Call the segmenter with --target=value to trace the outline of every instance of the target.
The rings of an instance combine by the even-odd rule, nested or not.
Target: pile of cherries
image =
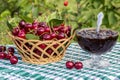
[[[51,40],[55,39],[58,40],[63,39],[69,37],[70,37],[71,33],[71,27],[70,26],[66,26],[63,24],[62,24],[58,26],[48,26],[46,22],[42,22],[34,21],[31,23],[26,22],[23,20],[22,19],[19,23],[19,25],[12,30],[12,34],[15,36],[25,39],[27,39],[26,36],[27,33],[34,34],[34,35],[39,37],[40,40]]]
[[[66,64],[66,68],[71,69],[75,67],[77,69],[82,69],[83,67],[83,66],[82,62],[75,62],[75,63],[72,61],[67,61]]]
[[[14,55],[15,50],[14,49],[13,47],[10,47],[6,49],[6,47],[4,46],[0,46],[0,59],[5,59],[10,60],[11,65],[12,64],[16,64],[18,62],[18,58],[15,56]]]

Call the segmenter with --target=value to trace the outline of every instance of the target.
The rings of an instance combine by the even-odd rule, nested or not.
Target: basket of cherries
[[[60,61],[63,57],[67,48],[69,45],[74,35],[72,33],[72,28],[69,26],[64,25],[63,23],[59,25],[55,26],[47,26],[49,25],[45,22],[42,22],[34,21],[31,23],[26,22],[23,20],[22,19],[19,23],[18,27],[13,28],[9,35],[12,39],[18,50],[19,51],[23,61],[26,62],[36,64],[46,64],[48,63]]]

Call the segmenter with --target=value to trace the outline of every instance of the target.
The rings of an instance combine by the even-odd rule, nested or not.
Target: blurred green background
[[[16,27],[21,19],[23,19],[29,22],[34,21],[32,20],[36,19],[39,21],[44,21],[48,22],[49,20],[53,18],[64,19],[65,23],[65,24],[70,25],[74,28],[78,27],[79,28],[85,28],[96,27],[97,15],[98,13],[102,11],[104,14],[103,24],[102,24],[101,28],[106,28],[115,30],[119,32],[120,32],[120,0],[68,0],[68,6],[64,6],[64,1],[66,0],[0,0],[0,44],[12,44],[12,42],[7,34],[8,30],[7,22],[13,26],[14,27]],[[120,36],[119,39],[118,41],[120,41]]]

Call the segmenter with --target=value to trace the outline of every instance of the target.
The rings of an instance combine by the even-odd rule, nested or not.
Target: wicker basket
[[[66,49],[70,44],[71,41],[74,35],[66,39],[56,40],[41,41],[39,40],[28,40],[13,36],[13,35],[10,34],[12,33],[8,33],[9,35],[12,39],[18,50],[19,51],[23,61],[28,63],[37,64],[45,64],[59,61],[64,57]],[[46,46],[45,49],[42,49],[38,46],[41,45],[44,44]],[[47,51],[48,50],[50,49],[51,52],[52,50],[51,54],[48,54]],[[55,46],[56,44],[56,48]]]

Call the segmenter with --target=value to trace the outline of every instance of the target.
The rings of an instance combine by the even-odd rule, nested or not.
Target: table
[[[100,69],[84,68],[80,70],[72,69],[73,70],[66,69],[65,65],[66,61],[70,60],[77,61],[82,61],[87,59],[90,58],[88,54],[80,48],[78,44],[76,43],[72,43],[68,48],[64,57],[61,61],[54,63],[43,65],[38,65],[30,64],[22,62],[20,57],[17,52],[17,49],[15,55],[19,57],[19,61],[17,65],[11,65],[9,61],[10,60],[0,60],[0,80],[120,80],[120,43],[117,43],[114,47],[111,52],[107,52],[109,53],[103,55],[103,58],[105,58],[109,60],[112,65],[109,66],[109,67],[102,69]],[[13,46],[11,45],[6,45],[9,46]]]

